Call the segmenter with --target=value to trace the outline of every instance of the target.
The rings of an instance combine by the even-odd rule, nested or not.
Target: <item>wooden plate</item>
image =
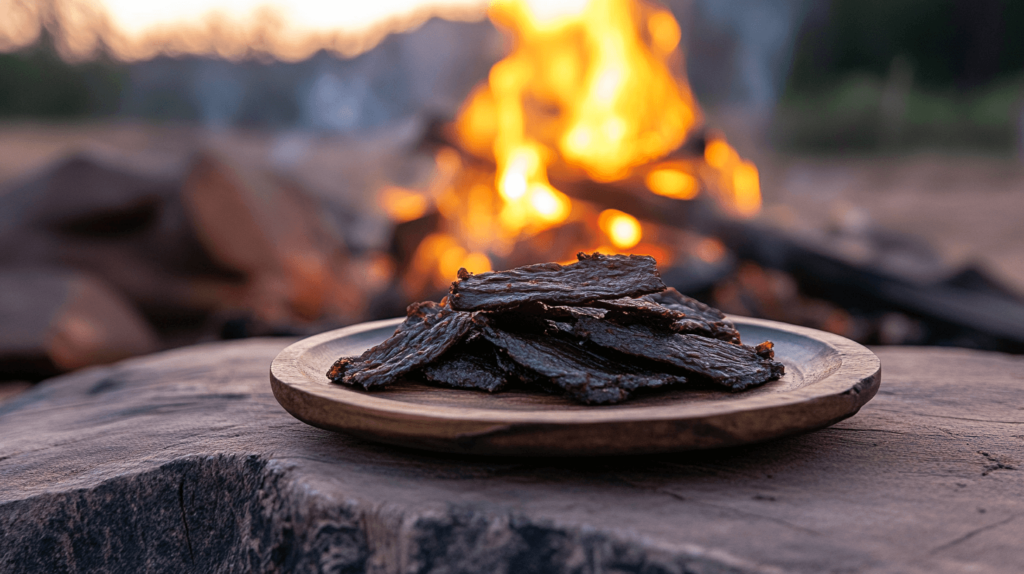
[[[877,391],[880,381],[880,362],[867,348],[837,335],[773,321],[732,317],[745,342],[756,343],[767,339],[775,342],[776,358],[787,366],[784,378],[742,393],[678,389],[656,391],[612,406],[586,406],[540,392],[517,391],[492,394],[477,391],[442,388],[410,381],[400,382],[385,390],[368,392],[330,383],[325,374],[337,357],[356,355],[391,336],[401,319],[365,323],[325,333],[299,341],[282,351],[272,363],[270,377],[275,397],[290,414],[309,424],[385,443],[439,451],[490,455],[579,456],[649,453],[711,448],[751,443],[825,427],[855,414]]]

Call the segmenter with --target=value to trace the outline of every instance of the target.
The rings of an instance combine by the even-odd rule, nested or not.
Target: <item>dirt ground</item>
[[[779,157],[763,165],[766,215],[825,224],[840,217],[849,217],[851,211],[875,225],[919,236],[927,240],[951,263],[974,261],[1024,293],[1024,160],[1008,157],[921,153],[913,155],[870,157]]]

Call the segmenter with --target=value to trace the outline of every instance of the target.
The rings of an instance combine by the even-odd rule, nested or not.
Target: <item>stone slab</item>
[[[460,458],[380,446],[308,426],[287,415],[271,396],[267,372],[272,358],[290,341],[265,339],[190,347],[85,370],[46,381],[0,406],[0,571],[307,572],[437,573],[610,572],[1024,572],[1024,358],[955,349],[879,348],[884,378],[880,392],[859,414],[828,429],[768,443],[724,450],[663,456],[561,460]]]

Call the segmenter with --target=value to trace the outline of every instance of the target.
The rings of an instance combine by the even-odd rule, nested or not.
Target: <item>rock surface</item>
[[[0,403],[11,399],[21,393],[26,391],[32,387],[32,383],[27,381],[21,381],[14,380],[10,381],[0,381]]]
[[[376,445],[307,426],[285,414],[272,397],[266,371],[285,341],[252,340],[181,349],[50,379],[0,406],[0,571],[301,572],[443,573],[610,572],[1019,572],[1024,570],[1024,408],[1024,358],[962,350],[879,348],[884,375],[879,395],[854,417],[822,431],[763,444],[718,451],[652,457],[578,460],[490,459],[448,457]]]

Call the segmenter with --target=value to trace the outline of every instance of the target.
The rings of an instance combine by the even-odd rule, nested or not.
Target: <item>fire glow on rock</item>
[[[638,0],[494,0],[488,17],[511,37],[511,53],[492,67],[487,81],[476,88],[464,104],[453,129],[461,150],[494,163],[487,177],[454,176],[463,189],[438,196],[438,209],[449,224],[443,238],[432,238],[428,245],[447,245],[445,253],[424,252],[418,265],[424,271],[433,266],[439,276],[448,276],[460,266],[478,272],[490,270],[490,255],[505,259],[521,239],[580,220],[604,236],[600,245],[573,245],[573,249],[644,253],[647,226],[625,211],[595,209],[569,197],[551,181],[588,180],[602,184],[628,180],[641,182],[651,193],[681,201],[692,200],[705,191],[714,195],[727,213],[746,218],[759,212],[761,200],[757,168],[719,137],[707,140],[703,157],[673,155],[702,124],[701,112],[684,77],[680,26],[668,9]],[[440,169],[460,158],[438,156]],[[455,259],[475,259],[483,268],[473,268]],[[466,172],[466,165],[452,170]]]

